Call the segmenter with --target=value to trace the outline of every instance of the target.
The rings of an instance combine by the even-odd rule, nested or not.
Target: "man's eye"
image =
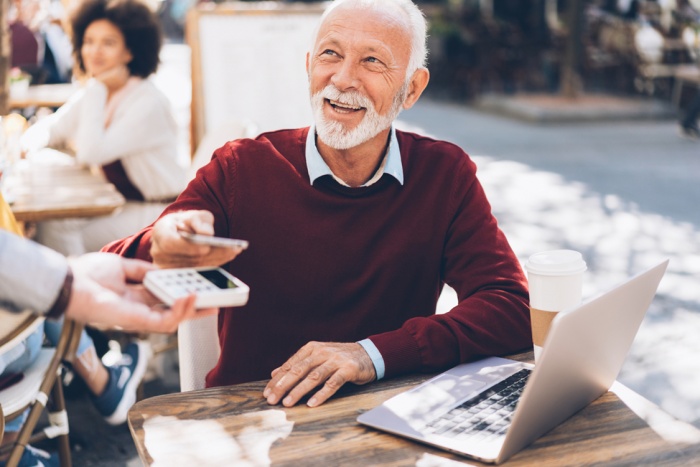
[[[372,63],[380,63],[380,62],[377,58],[373,57],[369,57],[365,59],[367,60],[365,61]]]
[[[333,50],[327,49],[322,52],[322,55],[336,55],[336,54]]]

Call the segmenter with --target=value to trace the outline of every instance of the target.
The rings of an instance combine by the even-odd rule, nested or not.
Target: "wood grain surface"
[[[60,107],[79,89],[71,83],[63,84],[50,84],[29,86],[28,90],[20,95],[10,92],[9,107],[15,109],[31,107]]]
[[[266,381],[159,396],[138,402],[129,412],[129,425],[141,459],[147,466],[155,462],[151,452],[161,453],[179,449],[179,456],[166,462],[171,463],[181,460],[183,465],[195,461],[201,466],[207,465],[207,455],[197,455],[194,451],[225,449],[213,441],[218,437],[231,438],[237,447],[224,465],[264,465],[266,460],[273,466],[328,466],[483,465],[478,462],[360,425],[355,421],[359,414],[380,404],[392,396],[426,380],[431,375],[412,375],[362,386],[348,386],[327,403],[314,409],[302,405],[291,408],[268,405],[261,395]],[[569,466],[573,465],[700,465],[700,446],[693,437],[682,442],[665,439],[636,414],[614,392],[607,392],[589,406],[508,460],[507,465]],[[186,429],[189,423],[200,442],[193,442],[191,446],[183,446],[182,440],[192,440]],[[245,446],[267,446],[266,459]],[[271,430],[283,430],[294,423],[287,437],[271,434]],[[520,360],[529,360],[531,353],[515,357]],[[692,431],[693,427],[682,425]]]
[[[54,219],[101,216],[110,214],[125,204],[125,199],[121,193],[98,173],[93,172],[87,167],[76,165],[73,158],[52,149],[44,149],[36,162],[22,160],[13,167],[4,183],[3,192],[17,220],[21,222],[33,222]],[[38,162],[44,157],[50,159],[48,163]]]

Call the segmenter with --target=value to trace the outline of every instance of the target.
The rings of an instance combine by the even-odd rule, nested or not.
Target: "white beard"
[[[402,105],[408,88],[406,83],[393,99],[392,107],[386,115],[379,115],[368,98],[357,91],[341,92],[334,85],[330,84],[322,90],[311,96],[311,103],[318,137],[327,145],[337,150],[346,150],[357,146],[368,141],[386,129],[390,127],[402,109]],[[362,107],[366,109],[364,118],[354,129],[348,130],[340,122],[327,119],[323,111],[325,98],[355,107]]]

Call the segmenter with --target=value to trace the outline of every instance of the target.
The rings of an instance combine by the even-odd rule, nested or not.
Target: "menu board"
[[[192,10],[187,21],[187,40],[192,49],[192,148],[196,146],[205,134],[233,121],[252,122],[260,132],[285,128],[294,128],[309,125],[312,121],[305,61],[307,53],[310,49],[320,17],[327,3],[236,2],[213,5],[205,3]]]

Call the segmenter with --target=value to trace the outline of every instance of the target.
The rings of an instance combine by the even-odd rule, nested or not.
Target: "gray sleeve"
[[[29,309],[39,314],[43,314],[47,312],[56,300],[67,274],[68,266],[66,258],[62,255],[50,249],[0,229],[0,306],[9,310],[18,311]]]

